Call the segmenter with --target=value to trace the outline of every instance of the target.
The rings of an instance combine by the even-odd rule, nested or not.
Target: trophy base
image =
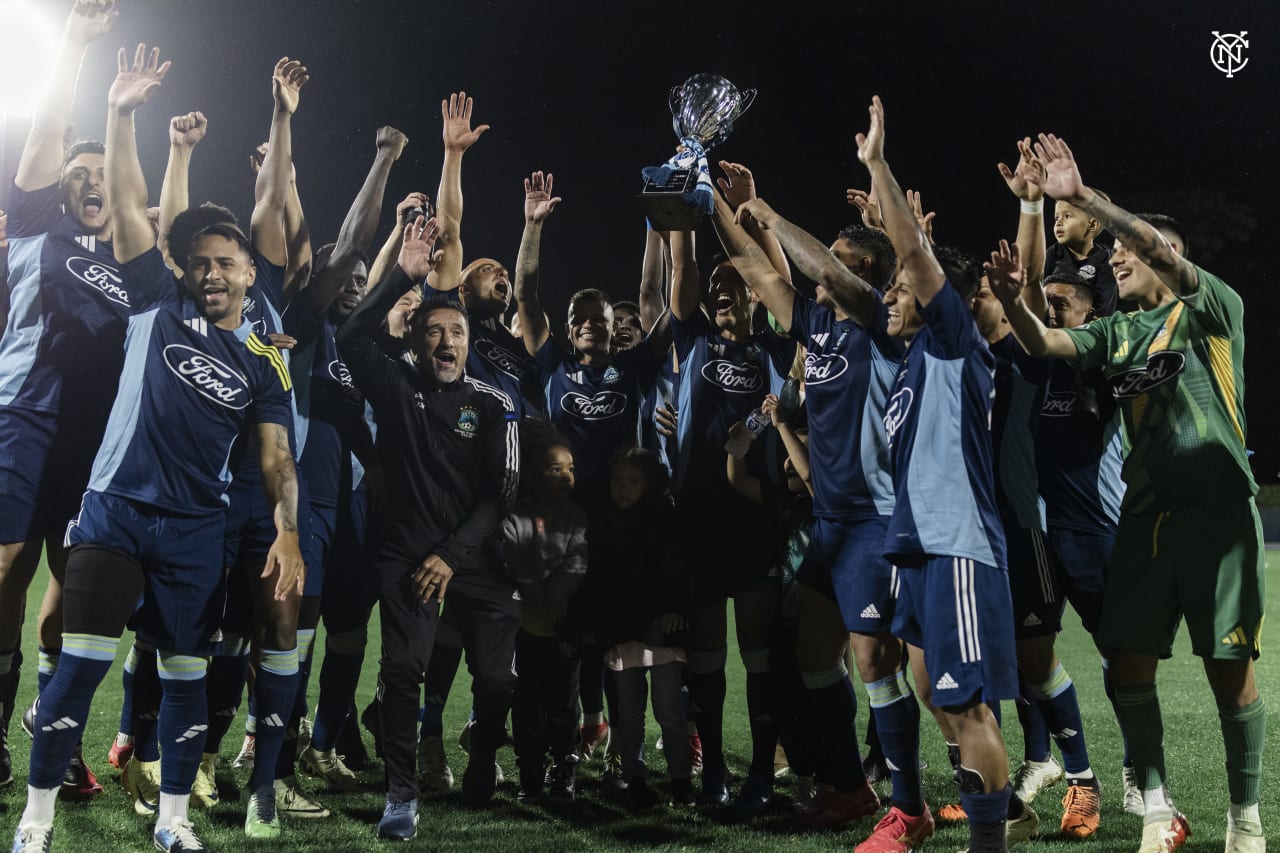
[[[698,173],[696,169],[679,169],[671,172],[667,180],[660,183],[648,178],[637,199],[649,220],[650,228],[659,231],[689,231],[696,227],[700,211],[690,206],[686,198],[697,187]]]

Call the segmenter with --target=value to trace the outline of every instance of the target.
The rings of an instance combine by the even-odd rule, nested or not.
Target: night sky
[[[458,88],[476,97],[475,122],[493,125],[464,160],[466,257],[489,255],[513,264],[522,226],[522,178],[535,168],[554,172],[562,203],[544,232],[543,281],[554,325],[570,291],[598,286],[617,298],[635,298],[645,227],[635,201],[641,167],[665,161],[676,142],[667,105],[667,90],[695,72],[713,71],[760,95],[714,158],[741,161],[755,170],[761,195],[782,213],[827,241],[857,213],[844,204],[844,188],[869,183],[855,156],[854,133],[866,128],[866,104],[878,92],[887,109],[887,156],[901,185],[922,191],[927,208],[938,210],[934,237],[978,254],[1016,230],[1017,207],[994,167],[1014,160],[1014,139],[1043,130],[1057,132],[1073,146],[1086,181],[1129,209],[1161,209],[1187,221],[1193,258],[1237,288],[1246,301],[1249,428],[1258,479],[1273,482],[1280,471],[1280,379],[1270,364],[1280,342],[1273,228],[1280,210],[1273,159],[1280,139],[1280,7],[1274,2],[1239,3],[997,4],[841,3],[433,2],[374,0],[122,0],[114,32],[89,50],[73,117],[78,134],[101,136],[116,47],[147,41],[174,63],[163,87],[136,118],[153,203],[159,196],[169,116],[196,108],[207,114],[211,129],[193,159],[192,200],[223,202],[247,221],[253,201],[247,153],[267,135],[271,112],[270,73],[281,54],[303,59],[312,73],[293,124],[299,190],[316,244],[331,240],[372,159],[376,127],[389,123],[406,132],[411,143],[391,174],[379,243],[391,224],[393,204],[413,189],[435,195],[441,157],[439,101]],[[1231,80],[1209,62],[1213,31],[1250,33],[1249,64]],[[26,125],[11,118],[6,135],[8,169],[15,163]],[[706,228],[700,252],[708,256],[715,238]]]

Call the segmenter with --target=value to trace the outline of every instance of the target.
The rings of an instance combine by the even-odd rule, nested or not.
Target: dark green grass
[[[742,850],[850,850],[873,826],[869,819],[844,830],[822,834],[794,834],[784,812],[740,826],[701,810],[663,810],[639,817],[605,800],[598,792],[599,760],[581,774],[582,797],[569,808],[524,807],[516,802],[514,782],[505,782],[491,808],[476,811],[462,806],[458,792],[424,798],[418,835],[411,848],[439,850],[548,851],[712,848]],[[1227,800],[1218,718],[1198,660],[1192,657],[1184,634],[1160,675],[1172,793],[1196,833],[1186,850],[1222,850]],[[279,842],[251,843],[242,836],[244,775],[228,766],[240,744],[242,725],[238,720],[224,743],[219,780],[223,802],[208,814],[196,812],[193,820],[214,850],[355,851],[379,846],[373,830],[383,804],[380,769],[362,775],[369,791],[350,795],[324,794],[316,781],[304,778],[304,785],[335,812],[328,820],[291,822]],[[150,850],[150,821],[136,816],[105,757],[118,723],[121,691],[117,665],[98,692],[87,729],[86,752],[107,791],[90,804],[59,804],[55,851]],[[1118,732],[1102,690],[1097,654],[1072,614],[1058,644],[1059,654],[1078,686],[1094,767],[1103,783],[1104,814],[1099,836],[1078,848],[1098,851],[1130,851],[1137,848],[1142,822],[1120,811],[1120,748]],[[1259,681],[1271,707],[1262,821],[1273,831],[1280,831],[1280,810],[1269,794],[1280,768],[1279,667],[1274,656],[1259,661]],[[743,705],[743,669],[732,654],[728,673],[729,699],[726,709],[726,738],[731,770],[743,774],[750,751]],[[927,714],[923,730],[926,797],[935,807],[955,799],[943,744]],[[25,801],[24,779],[29,742],[14,719],[12,739],[17,784],[0,792],[0,844],[7,844]],[[1057,786],[1034,802],[1045,834],[1021,850],[1063,850],[1072,844],[1056,837],[1063,787]],[[470,683],[464,671],[453,689],[446,718],[448,756],[459,780],[466,759],[452,736],[466,719]],[[24,649],[30,653],[19,698],[21,709],[35,692],[34,630],[44,574],[30,594]],[[376,681],[377,616],[358,698],[361,708],[371,698]],[[936,851],[958,850],[968,842],[964,827],[941,827],[929,847]],[[1021,738],[1011,706],[1006,705],[1006,737],[1014,764],[1022,755]],[[1269,610],[1280,611],[1280,572],[1271,564]],[[650,724],[649,742],[655,775],[662,772],[661,754],[652,748],[657,726]],[[513,755],[506,749],[498,757],[509,776],[515,777]],[[790,779],[780,782],[780,794],[790,793]],[[865,724],[865,699],[860,706],[859,727]],[[323,654],[322,632],[316,647]]]

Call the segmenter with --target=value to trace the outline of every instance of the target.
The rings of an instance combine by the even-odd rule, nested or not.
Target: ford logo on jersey
[[[914,394],[911,388],[905,387],[893,395],[888,404],[884,418],[884,424],[889,445],[892,446],[895,434],[905,422],[912,406]]]
[[[561,408],[567,413],[583,420],[592,421],[604,420],[615,417],[623,413],[627,406],[627,397],[623,394],[612,391],[601,391],[590,397],[572,391],[565,394],[561,400]]]
[[[506,349],[489,340],[478,339],[472,343],[472,347],[488,362],[498,370],[518,380],[522,380],[526,373],[525,365],[519,358]]]
[[[840,355],[815,355],[811,353],[806,356],[805,363],[805,381],[809,384],[821,384],[838,378],[844,374],[849,366],[846,358]]]
[[[332,379],[337,382],[345,388],[351,388],[355,386],[349,370],[345,364],[339,359],[335,359],[329,363],[329,373]]]
[[[1130,398],[1146,393],[1172,379],[1182,372],[1185,365],[1185,357],[1182,352],[1170,351],[1160,351],[1149,356],[1146,367],[1128,371],[1110,378],[1113,394],[1118,399]]]
[[[130,305],[128,293],[122,286],[122,280],[117,270],[96,260],[75,256],[67,258],[66,267],[76,278],[99,291],[109,300],[125,307]]]
[[[758,369],[753,365],[739,365],[727,361],[715,360],[707,363],[702,369],[703,378],[729,392],[747,394],[759,391],[763,388],[763,381]]]
[[[247,407],[252,400],[247,382],[240,374],[219,360],[188,346],[172,343],[164,348],[164,359],[170,370],[181,379],[209,400],[234,410],[241,410]]]
[[[1045,399],[1041,412],[1041,417],[1069,417],[1075,412],[1076,395],[1075,391],[1051,392]]]

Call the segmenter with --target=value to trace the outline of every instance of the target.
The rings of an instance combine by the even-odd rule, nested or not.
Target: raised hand
[[[530,177],[524,180],[525,198],[524,209],[526,222],[544,222],[560,202],[561,198],[552,196],[553,178],[552,173],[547,173],[544,179],[544,173],[540,171],[534,171]]]
[[[420,216],[404,227],[404,237],[398,260],[399,267],[414,281],[422,281],[437,265],[443,253],[435,251],[435,245],[438,235],[438,223],[435,217],[425,221]]]
[[[309,80],[307,69],[300,61],[290,60],[287,56],[281,58],[276,64],[273,71],[273,95],[277,110],[291,114],[295,113],[298,106],[300,90]]]
[[[1001,240],[998,249],[991,253],[991,260],[983,264],[993,294],[1004,304],[1013,303],[1021,294],[1025,280],[1024,270],[1022,266],[1018,247],[1016,243],[1011,245],[1007,240]]]
[[[250,166],[255,175],[259,173],[266,156],[269,149],[269,142],[264,142],[259,144],[249,156],[250,162]]]
[[[1040,187],[1044,180],[1044,165],[1033,151],[1030,136],[1017,142],[1017,148],[1020,156],[1016,168],[1011,169],[1003,162],[997,164],[997,168],[1012,193],[1022,201],[1036,201],[1042,198],[1043,192]],[[1028,178],[1032,175],[1039,176],[1039,183],[1034,183]]]
[[[108,103],[110,108],[120,113],[130,113],[148,101],[151,96],[160,86],[171,65],[169,61],[159,64],[159,47],[151,48],[149,55],[145,44],[138,44],[131,67],[128,61],[125,48],[121,48],[118,53],[118,73],[109,90]]]
[[[408,142],[408,137],[402,132],[392,126],[383,126],[377,131],[376,146],[379,151],[386,150],[390,152],[393,160],[398,159]]]
[[[735,214],[735,223],[743,227],[750,221],[754,221],[763,229],[767,230],[778,214],[761,198],[753,198],[739,205]]]
[[[857,133],[856,138],[858,149],[857,155],[859,160],[869,166],[875,163],[884,161],[884,144],[885,122],[883,105],[878,95],[873,97],[869,110],[869,130],[865,133]]]
[[[908,202],[916,218],[918,223],[928,239],[932,243],[932,223],[937,213],[932,211],[924,214],[920,193],[909,189],[905,193]]]
[[[194,111],[181,116],[171,118],[169,128],[169,137],[171,146],[192,149],[204,138],[207,130],[207,120],[203,113]]]
[[[1035,154],[1043,164],[1043,173],[1028,172],[1027,181],[1055,199],[1070,201],[1079,197],[1083,192],[1084,184],[1073,154],[1065,141],[1051,134],[1042,134],[1034,147]]]
[[[423,211],[429,216],[434,216],[434,211],[431,206],[430,199],[424,192],[410,192],[396,207],[396,220],[398,227],[402,227],[410,222],[410,213],[415,210]]]
[[[109,32],[118,14],[115,8],[115,0],[77,0],[66,22],[65,33],[68,38],[82,45],[87,45]]]
[[[874,191],[868,192],[852,188],[846,190],[846,197],[848,204],[857,207],[865,226],[875,230],[884,231],[885,227],[879,202]]]
[[[491,127],[487,123],[472,129],[471,122],[473,99],[467,96],[465,92],[458,92],[450,95],[447,100],[442,100],[441,109],[443,124],[442,137],[447,151],[464,152],[473,144]]]
[[[757,197],[753,174],[745,165],[721,160],[718,165],[725,173],[725,177],[717,178],[716,182],[720,187],[729,206],[736,210],[741,204]]]

